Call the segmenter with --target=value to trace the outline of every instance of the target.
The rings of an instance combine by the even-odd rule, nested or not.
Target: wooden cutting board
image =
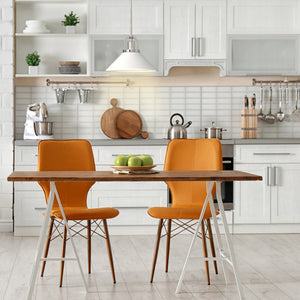
[[[116,126],[116,120],[119,114],[124,111],[123,109],[116,107],[118,102],[116,98],[112,98],[110,102],[113,107],[109,109],[104,112],[101,118],[101,128],[104,134],[109,137],[115,139],[121,138],[121,136]]]
[[[142,121],[140,117],[135,111],[129,110],[124,110],[119,114],[118,115],[116,121],[116,126],[118,130],[120,135],[122,138],[131,139],[137,137],[140,133],[143,138],[147,138],[148,136],[148,132],[142,131]]]

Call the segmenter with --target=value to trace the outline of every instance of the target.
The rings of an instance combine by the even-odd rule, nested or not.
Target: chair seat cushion
[[[201,211],[201,208],[194,208],[174,207],[153,207],[148,210],[148,214],[152,217],[162,219],[199,219]],[[208,219],[212,217],[211,213],[209,209],[206,209],[204,216],[204,219]],[[216,214],[218,214],[218,212],[216,209]]]
[[[108,219],[116,217],[119,213],[120,212],[116,209],[109,207],[98,208],[72,207],[73,208],[68,207],[64,207],[64,210],[67,220],[82,220],[103,219]],[[63,219],[62,215],[60,210],[52,210],[51,215],[52,216],[61,219]]]

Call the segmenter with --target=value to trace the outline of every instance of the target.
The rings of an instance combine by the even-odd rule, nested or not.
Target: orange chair
[[[153,282],[153,280],[160,241],[162,228],[167,220],[168,225],[166,231],[167,240],[166,251],[166,264],[165,271],[168,272],[170,244],[170,239],[185,230],[194,232],[192,228],[198,221],[206,196],[206,182],[166,182],[170,190],[172,199],[172,203],[171,207],[153,207],[148,210],[148,214],[152,217],[160,219],[157,232],[157,239],[155,252],[153,262],[151,278],[150,282]],[[166,154],[164,170],[222,170],[222,148],[219,139],[174,139],[169,142]],[[210,209],[208,204],[201,226],[201,234],[197,236],[202,237],[204,257],[208,257],[204,224],[204,219],[206,221],[208,236],[210,243],[212,256],[215,257],[215,251],[210,221],[211,215]],[[205,261],[207,281],[210,285],[209,268],[208,261]],[[214,266],[216,274],[218,273],[216,261],[214,261]],[[178,226],[171,230],[172,221]],[[215,186],[212,193],[215,194]]]
[[[102,236],[96,229],[103,231],[100,225],[102,220],[108,251],[113,280],[114,284],[116,282],[113,261],[107,224],[106,220],[117,216],[120,212],[113,208],[108,207],[91,209],[87,207],[87,194],[94,182],[57,182],[56,185],[64,210],[67,221],[74,221],[73,226],[68,225],[72,231],[73,236],[79,233],[82,237],[82,227],[76,228],[80,225],[87,229],[88,269],[88,273],[91,273],[91,237],[94,233]],[[95,166],[91,144],[86,140],[42,140],[38,146],[38,171],[95,171]],[[65,257],[67,234],[66,226],[63,223],[63,218],[55,198],[52,210],[50,223],[44,255],[46,259],[51,241],[59,236],[63,236],[63,242],[62,257]],[[47,201],[49,196],[50,188],[49,182],[38,182],[43,190]],[[61,262],[60,287],[62,285],[64,266],[64,261]],[[43,277],[46,261],[43,261],[41,275]],[[63,235],[60,231],[60,225],[64,225],[64,230]],[[81,223],[86,220],[86,225]],[[94,224],[95,228],[91,229]]]

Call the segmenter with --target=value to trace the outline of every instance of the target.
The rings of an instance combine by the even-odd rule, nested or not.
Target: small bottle
[[[249,101],[247,95],[245,95],[244,100],[244,108],[247,109],[248,109],[249,105]]]

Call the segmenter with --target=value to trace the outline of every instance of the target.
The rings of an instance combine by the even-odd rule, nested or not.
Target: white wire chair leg
[[[211,194],[212,189],[213,185],[213,182],[208,182],[207,185],[207,195],[202,209],[201,212],[197,226],[197,227],[193,236],[186,258],[181,274],[179,280],[175,293],[179,293],[182,283],[185,272],[186,266],[193,246],[197,235],[202,221],[204,216],[205,211],[208,203],[208,195]]]
[[[33,295],[35,283],[39,266],[39,263],[42,256],[42,251],[46,241],[47,235],[47,230],[49,222],[51,212],[54,200],[54,190],[50,188],[48,203],[43,223],[38,242],[38,246],[36,254],[35,261],[31,276],[29,289],[28,291],[27,300],[31,300]]]
[[[234,252],[232,243],[225,214],[224,209],[221,193],[221,183],[217,181],[217,187],[216,191],[218,204],[219,206],[219,210],[221,214],[223,224],[225,232],[225,236],[229,252],[230,259],[234,274],[237,286],[238,292],[240,299],[245,299],[243,289],[241,284],[240,277]]]

